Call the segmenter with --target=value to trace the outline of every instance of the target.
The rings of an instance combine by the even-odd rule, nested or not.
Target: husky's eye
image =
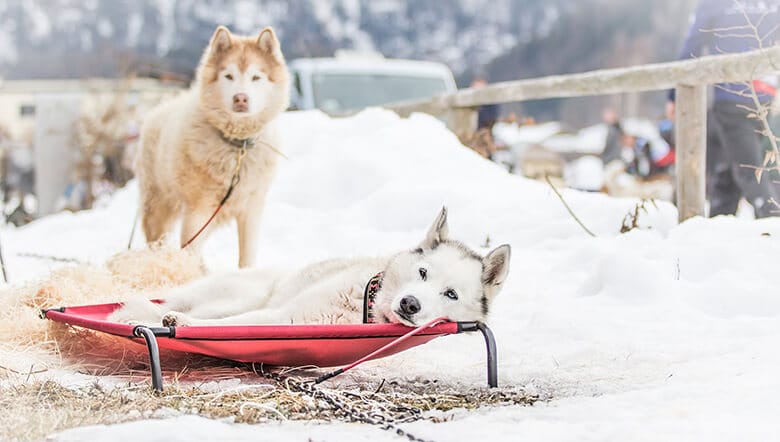
[[[452,300],[457,300],[458,298],[458,294],[452,289],[448,289],[442,294],[446,297]]]
[[[253,81],[257,81],[260,80],[261,77],[257,75],[254,75],[251,80]]]
[[[418,271],[420,276],[423,281],[427,280],[427,270],[424,268],[419,268],[419,270]]]
[[[233,74],[225,74],[225,76],[224,77],[229,80],[231,81],[235,78],[231,75]]]

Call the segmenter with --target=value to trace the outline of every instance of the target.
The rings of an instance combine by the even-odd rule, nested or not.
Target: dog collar
[[[368,324],[375,323],[374,307],[376,295],[381,288],[384,272],[380,272],[369,280],[365,288],[364,293],[363,320],[363,324]]]
[[[239,139],[227,137],[220,131],[218,129],[217,131],[220,137],[223,141],[232,145],[238,148],[250,148],[254,146],[255,142],[254,138]]]

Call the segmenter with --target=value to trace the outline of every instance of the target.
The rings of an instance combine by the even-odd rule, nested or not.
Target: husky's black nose
[[[236,112],[247,112],[249,105],[248,103],[249,99],[248,95],[244,93],[238,93],[233,96],[233,110]]]
[[[411,295],[407,295],[402,298],[400,302],[400,307],[402,312],[407,315],[413,315],[419,312],[421,309],[419,301],[417,298]]]

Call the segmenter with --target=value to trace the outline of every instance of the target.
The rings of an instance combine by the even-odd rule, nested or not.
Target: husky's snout
[[[421,306],[419,301],[416,297],[411,295],[407,295],[402,298],[400,302],[400,309],[404,316],[410,317],[416,314],[421,311]]]
[[[247,94],[243,93],[238,93],[233,96],[233,112],[248,112],[249,108],[249,98]]]

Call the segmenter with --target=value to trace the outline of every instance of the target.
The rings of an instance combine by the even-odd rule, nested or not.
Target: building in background
[[[3,160],[2,186],[5,215],[19,207],[38,216],[49,214],[61,209],[77,209],[88,207],[95,195],[94,186],[108,172],[114,180],[127,181],[127,173],[120,171],[117,165],[128,166],[121,159],[134,144],[139,123],[145,111],[166,97],[176,94],[185,85],[152,79],[131,79],[50,80],[20,80],[0,81],[0,129],[4,135],[0,140],[0,150]]]

